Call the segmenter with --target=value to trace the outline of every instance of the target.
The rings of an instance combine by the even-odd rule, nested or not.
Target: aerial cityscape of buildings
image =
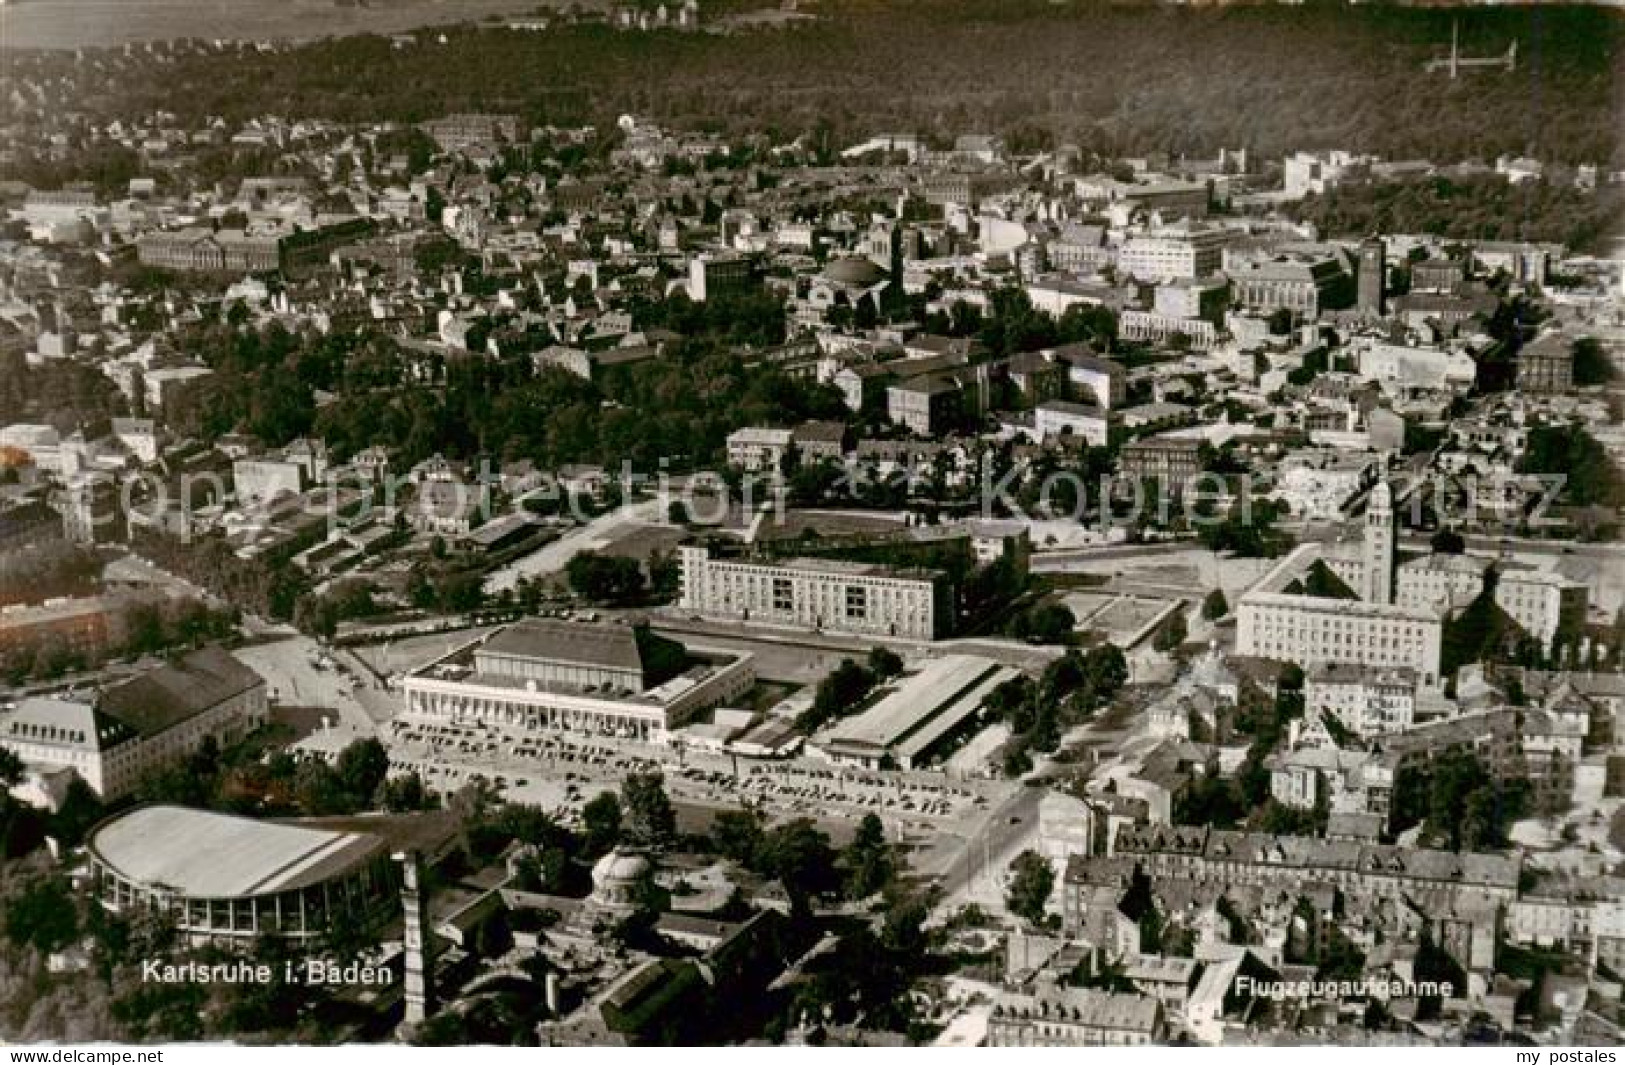
[[[417,123],[274,112],[240,122],[77,102],[105,58],[164,67],[179,44],[18,53],[0,72],[0,870],[0,1034],[6,1042],[401,1042],[425,1045],[1619,1045],[1625,1016],[1625,259],[1617,246],[1459,236],[1450,216],[1516,191],[1586,205],[1625,203],[1619,160],[1391,159],[1350,148],[1119,151],[982,128],[885,132],[835,145],[775,128],[744,137],[624,115],[610,126],[548,123],[536,109],[428,110]],[[491,35],[755,33],[758,22],[688,1],[494,17]],[[1450,83],[1517,72],[1518,48],[1476,59],[1455,39],[1426,72]],[[1363,207],[1443,188],[1426,225],[1370,226]],[[376,38],[382,51],[433,46],[432,28]],[[790,2],[757,20],[780,27],[816,17]]]

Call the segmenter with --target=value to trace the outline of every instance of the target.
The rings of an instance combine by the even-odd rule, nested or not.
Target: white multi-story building
[[[1118,272],[1143,281],[1163,283],[1178,280],[1208,277],[1220,271],[1228,235],[1223,229],[1189,225],[1152,230],[1129,238],[1121,246],[1118,256]]]
[[[1338,663],[1411,667],[1429,687],[1438,684],[1442,645],[1442,622],[1435,613],[1392,605],[1264,592],[1251,592],[1243,598],[1238,613],[1237,648],[1240,654],[1305,664]]]
[[[0,743],[22,759],[30,773],[22,788],[50,803],[62,796],[62,771],[73,772],[105,802],[129,794],[145,775],[180,763],[212,737],[222,748],[243,738],[269,720],[264,679],[227,652],[209,647],[109,688],[93,699],[34,697],[21,700],[16,709],[0,717]]]
[[[1212,323],[1202,319],[1178,317],[1150,312],[1126,310],[1119,314],[1119,337],[1125,340],[1167,343],[1180,336],[1186,339],[1190,350],[1202,352],[1212,349],[1219,339],[1219,331]]]
[[[1377,469],[1374,457],[1366,453],[1349,453],[1318,449],[1290,455],[1281,462],[1277,478],[1277,495],[1288,503],[1293,515],[1310,518],[1335,519],[1342,517],[1343,509],[1376,477]]]
[[[1292,199],[1300,199],[1311,193],[1322,194],[1346,178],[1364,174],[1369,168],[1369,157],[1355,155],[1346,151],[1335,150],[1322,153],[1296,152],[1283,160],[1283,180],[1285,194]]]
[[[1422,685],[1432,688],[1440,683],[1443,627],[1442,613],[1432,608],[1398,605],[1393,602],[1394,522],[1391,493],[1386,483],[1379,483],[1371,494],[1359,562],[1338,567],[1336,571],[1358,591],[1360,599],[1334,598],[1303,594],[1302,578],[1323,553],[1322,544],[1302,544],[1243,596],[1238,606],[1237,653],[1292,662],[1308,667],[1336,663],[1382,668],[1405,667],[1415,672]]]
[[[1078,343],[1042,351],[1044,358],[1066,367],[1067,379],[1073,390],[1075,397],[1107,410],[1123,406],[1127,395],[1127,372],[1125,367],[1117,361],[1097,355],[1088,344]]]
[[[115,418],[110,422],[113,434],[141,464],[146,465],[156,461],[159,449],[159,441],[155,423],[152,419],[138,418]]]
[[[730,434],[726,442],[729,463],[751,472],[777,471],[785,455],[791,447],[793,436],[791,429],[758,427],[744,427]]]
[[[1430,554],[1407,561],[1398,567],[1396,601],[1400,605],[1416,608],[1431,608],[1450,613],[1464,609],[1482,592],[1490,561],[1474,556],[1450,554]]]
[[[1477,364],[1466,351],[1416,347],[1366,340],[1356,345],[1360,376],[1366,380],[1375,381],[1390,393],[1403,393],[1409,391],[1464,391],[1472,386],[1476,378]]]
[[[1109,413],[1102,408],[1064,401],[1050,400],[1038,405],[1034,414],[1034,429],[1038,437],[1042,440],[1068,435],[1085,440],[1091,446],[1105,447],[1108,441],[1109,429]]]
[[[1417,673],[1406,667],[1378,668],[1328,663],[1310,671],[1305,678],[1304,696],[1306,713],[1330,714],[1340,723],[1363,738],[1401,732],[1410,728],[1414,721],[1417,684]]]
[[[953,626],[953,595],[945,576],[934,571],[908,570],[838,560],[810,558],[774,562],[712,558],[706,548],[686,546],[679,549],[681,572],[680,608],[709,617],[798,626],[823,631],[932,640],[947,635]]]
[[[1494,593],[1496,604],[1522,628],[1549,650],[1560,635],[1575,636],[1584,626],[1588,608],[1589,591],[1585,584],[1556,573],[1524,569],[1509,569],[1499,574]]]

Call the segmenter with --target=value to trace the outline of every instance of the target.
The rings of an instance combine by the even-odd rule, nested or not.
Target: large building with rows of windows
[[[935,640],[951,633],[954,611],[952,587],[943,574],[924,570],[904,570],[878,565],[818,558],[771,561],[713,558],[705,547],[686,546],[680,549],[681,581],[680,608],[707,617],[803,627],[819,631]]]
[[[1358,599],[1308,594],[1305,582],[1310,570],[1323,554],[1322,544],[1302,544],[1243,596],[1238,607],[1236,648],[1239,654],[1296,663],[1306,667],[1332,663],[1384,668],[1403,667],[1414,670],[1422,685],[1432,687],[1440,683],[1444,615],[1436,607],[1394,603],[1395,531],[1391,490],[1385,482],[1374,486],[1368,503],[1363,547],[1359,559],[1337,567],[1338,574],[1351,582]]]

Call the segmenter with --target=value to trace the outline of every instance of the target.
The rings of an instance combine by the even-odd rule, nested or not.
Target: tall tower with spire
[[[1395,549],[1395,519],[1391,489],[1386,480],[1378,482],[1371,491],[1367,506],[1363,545],[1363,560],[1361,596],[1367,603],[1390,604],[1393,600]]]

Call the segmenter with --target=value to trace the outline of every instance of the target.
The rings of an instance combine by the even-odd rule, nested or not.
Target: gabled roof
[[[211,647],[189,653],[174,663],[163,666],[104,691],[99,701],[100,709],[144,736],[155,736],[226,701],[265,683],[261,676],[222,649]]]

